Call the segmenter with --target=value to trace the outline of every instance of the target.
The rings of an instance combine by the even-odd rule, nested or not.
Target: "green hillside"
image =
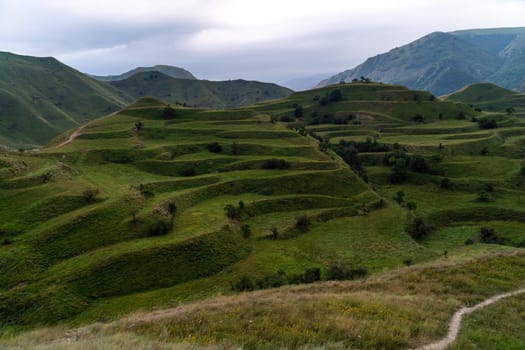
[[[41,145],[49,142],[52,138],[65,131],[101,115],[113,112],[132,101],[130,97],[110,86],[90,78],[69,67],[64,65],[53,58],[41,58],[15,55],[10,53],[0,52],[0,144],[6,144],[15,147],[26,147],[30,145]]]
[[[182,348],[317,348],[396,349],[414,348],[446,335],[449,316],[462,305],[473,305],[487,297],[523,286],[525,211],[522,206],[525,196],[525,122],[512,114],[479,112],[468,105],[440,100],[427,92],[410,90],[401,86],[370,83],[349,83],[315,89],[237,109],[216,111],[167,105],[153,98],[143,98],[116,114],[91,121],[67,144],[71,133],[63,135],[37,154],[10,153],[0,156],[0,288],[0,344],[10,348]],[[55,324],[56,328],[27,333],[20,332]],[[118,320],[73,331],[68,328]],[[482,330],[470,323],[470,335]],[[487,339],[461,338],[475,344]],[[119,319],[139,310],[144,314]]]
[[[434,32],[408,44],[368,59],[363,63],[354,68],[335,75],[328,79],[321,82],[320,86],[335,84],[341,81],[347,82],[364,77],[385,83],[405,85],[413,89],[427,90],[439,95],[449,94],[466,85],[487,81],[511,90],[524,91],[525,77],[525,28],[497,28],[489,29],[462,30],[448,33]]]
[[[145,72],[159,72],[171,77],[181,79],[196,79],[195,76],[188,71],[182,68],[172,66],[164,65],[156,65],[151,67],[139,67],[119,75],[115,75],[103,76],[92,75],[92,77],[98,80],[103,81],[116,81],[123,80],[129,78],[138,73]]]
[[[489,83],[479,83],[470,85],[454,93],[443,97],[448,101],[462,102],[473,106],[477,108],[492,112],[505,112],[520,115],[525,113],[525,94],[514,92]]]
[[[293,91],[275,84],[241,80],[223,81],[190,80],[186,79],[175,79],[159,72],[140,72],[127,79],[110,83],[115,87],[136,98],[141,98],[145,96],[152,96],[172,104],[182,104],[200,107],[222,109],[239,107],[270,99],[280,98],[288,95]]]

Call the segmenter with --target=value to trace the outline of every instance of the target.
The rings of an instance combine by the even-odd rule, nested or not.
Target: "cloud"
[[[170,0],[133,1],[129,0],[0,0],[0,49],[25,54],[56,57],[82,71],[97,74],[119,73],[139,65],[170,64],[185,67],[200,77],[214,79],[242,78],[281,81],[298,76],[327,71],[338,71],[351,68],[368,57],[407,43],[433,31],[448,31],[460,29],[506,26],[521,26],[525,17],[525,2],[516,0],[481,1],[423,0],[400,0],[396,1],[376,0],[363,1],[333,0],[317,1],[301,0]]]

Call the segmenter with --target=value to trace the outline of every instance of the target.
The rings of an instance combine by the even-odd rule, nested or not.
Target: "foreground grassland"
[[[79,348],[96,338],[108,348],[144,347],[151,341],[160,349],[176,344],[179,348],[243,346],[247,348],[308,347],[401,349],[426,343],[446,334],[448,317],[462,305],[472,305],[489,296],[523,286],[525,210],[524,121],[514,115],[477,112],[467,105],[440,101],[426,92],[410,91],[402,87],[368,83],[352,83],[293,94],[288,98],[258,104],[248,108],[221,112],[183,108],[168,109],[162,102],[146,98],[116,114],[88,123],[69,144],[65,134],[38,154],[8,154],[0,156],[0,233],[0,325],[5,336],[46,324],[79,327],[92,322],[111,322],[139,310],[183,306],[157,317],[147,313],[88,329],[80,337]],[[70,339],[60,328],[5,341],[11,346],[52,348]],[[237,294],[241,291],[338,278],[334,265],[355,273],[343,278],[368,277],[364,280],[308,284]],[[486,334],[470,322],[471,333]]]

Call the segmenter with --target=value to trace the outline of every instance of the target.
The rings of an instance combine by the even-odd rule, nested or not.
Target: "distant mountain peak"
[[[116,81],[123,80],[129,78],[138,73],[145,72],[151,72],[155,71],[164,74],[173,78],[194,80],[197,79],[193,74],[186,70],[182,68],[177,67],[168,65],[156,65],[149,67],[138,67],[122,74],[118,75],[100,76],[92,75],[92,77],[98,80],[103,81]]]

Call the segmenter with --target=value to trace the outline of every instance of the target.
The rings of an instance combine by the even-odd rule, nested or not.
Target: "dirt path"
[[[450,345],[456,340],[462,322],[463,316],[469,314],[482,308],[486,307],[503,299],[525,293],[525,288],[523,288],[518,290],[494,296],[478,304],[471,307],[464,307],[457,311],[453,316],[449,324],[449,331],[446,337],[438,341],[420,348],[417,350],[443,350]]]
[[[81,131],[91,123],[91,121],[86,123],[78,128],[71,134],[69,136],[66,140],[55,146],[50,147],[52,148],[59,148],[64,146],[68,144],[81,134]],[[96,119],[97,120],[98,120],[109,117],[115,115],[121,111],[117,111],[110,114],[100,118]]]
[[[80,135],[80,132],[89,124],[84,124],[78,128],[71,134],[69,136],[66,140],[55,146],[52,148],[59,148],[64,146],[68,144],[73,141],[76,137]]]

